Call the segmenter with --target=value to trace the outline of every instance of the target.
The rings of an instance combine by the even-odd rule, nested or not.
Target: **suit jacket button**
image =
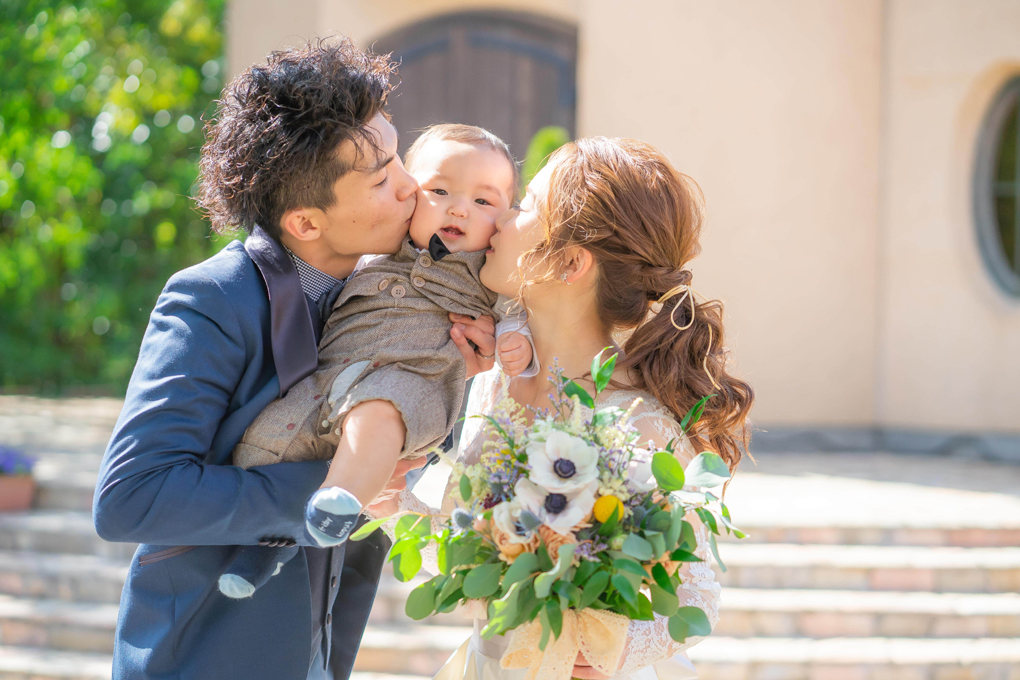
[[[326,623],[327,625],[331,625],[332,619],[332,615],[331,613],[327,613],[326,618]]]
[[[398,284],[392,287],[390,291],[392,297],[397,298],[401,298],[405,296],[406,290],[403,286]]]
[[[432,262],[431,258],[427,255],[422,254],[418,260],[419,265],[424,268],[428,268],[432,266]]]
[[[420,288],[424,286],[426,282],[422,277],[416,275],[412,280],[413,285]]]
[[[331,588],[335,588],[337,585],[337,578],[336,576],[332,576],[330,583]]]

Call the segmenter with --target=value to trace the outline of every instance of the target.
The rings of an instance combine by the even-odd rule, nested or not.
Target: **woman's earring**
[[[571,282],[567,280],[568,275],[564,272],[561,276],[561,280],[562,282],[568,284],[566,285],[571,285]]]

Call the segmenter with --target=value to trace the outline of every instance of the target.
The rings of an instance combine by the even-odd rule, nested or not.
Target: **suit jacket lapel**
[[[292,261],[280,244],[271,237],[260,227],[256,225],[245,242],[245,249],[258,268],[266,284],[270,303],[271,325],[271,346],[280,387],[280,397],[284,396],[292,386],[316,370],[318,362],[315,335],[307,299],[302,289],[299,277]]]

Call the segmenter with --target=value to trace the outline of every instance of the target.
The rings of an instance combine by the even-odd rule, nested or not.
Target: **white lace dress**
[[[631,620],[621,666],[613,680],[684,680],[698,676],[684,651],[704,638],[691,636],[682,645],[672,639],[667,630],[667,618],[656,614],[653,621]],[[618,390],[602,394],[597,406],[617,406],[625,409],[638,398],[644,401],[634,410],[632,422],[641,434],[641,441],[651,441],[661,448],[671,440],[678,439],[677,456],[685,466],[695,454],[673,416],[650,394],[633,390]],[[478,633],[485,624],[476,619],[473,634],[451,658],[437,676],[437,680],[524,680],[528,670],[504,670],[499,667],[499,660],[507,644],[506,638],[482,639]],[[707,530],[695,514],[689,513],[685,519],[694,526],[697,543],[696,554],[703,562],[683,563],[680,569],[682,583],[678,591],[681,606],[696,606],[704,610],[713,628],[719,619],[719,586],[712,569]],[[469,463],[476,462],[480,457],[483,440],[483,419],[469,417],[488,413],[505,394],[506,380],[498,368],[475,377],[469,398],[466,419],[456,459]],[[426,505],[410,492],[405,491],[400,498],[400,509],[435,515],[440,512]],[[433,573],[438,573],[434,549],[423,553],[423,565]],[[447,515],[453,506],[448,485],[443,511]]]

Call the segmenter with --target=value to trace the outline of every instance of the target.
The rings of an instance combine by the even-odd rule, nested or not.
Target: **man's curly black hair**
[[[329,209],[335,201],[333,185],[354,167],[340,158],[338,151],[341,144],[352,139],[356,150],[377,149],[375,140],[365,127],[384,108],[396,65],[387,58],[360,50],[346,37],[312,41],[302,47],[272,52],[265,63],[253,65],[226,86],[214,117],[206,126],[207,141],[202,149],[198,200],[216,231],[223,232],[242,227],[250,233],[255,223],[279,240],[281,217],[289,210],[297,208]]]

